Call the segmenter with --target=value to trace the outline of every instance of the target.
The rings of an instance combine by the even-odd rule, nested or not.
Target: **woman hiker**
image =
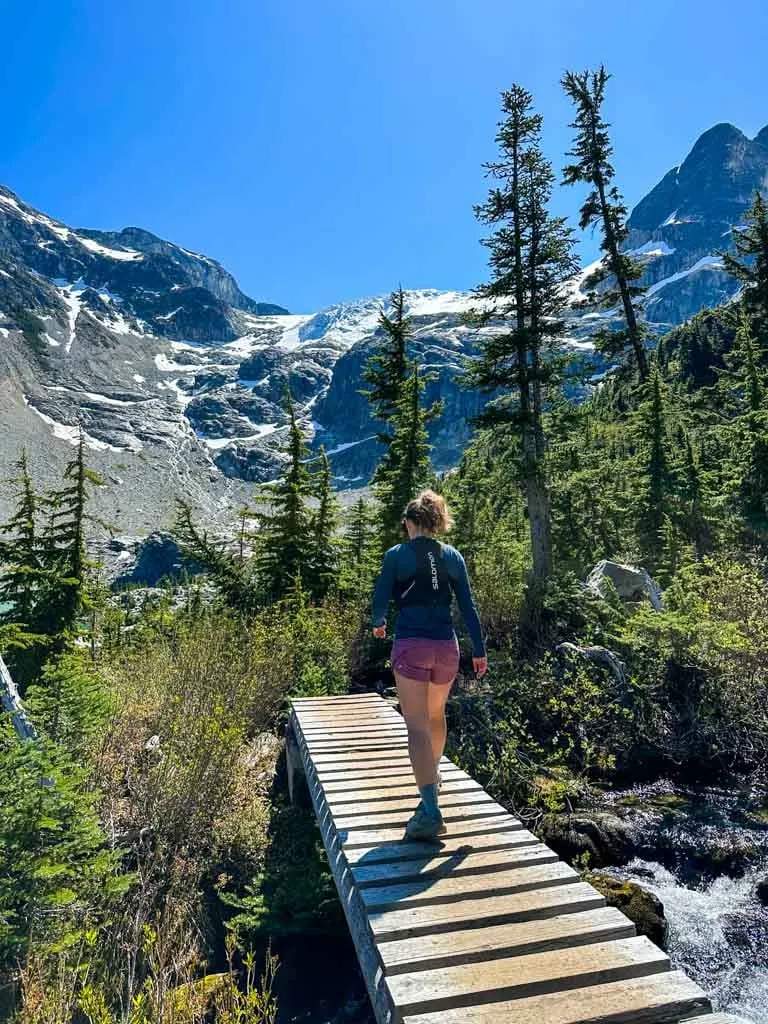
[[[374,593],[372,612],[374,637],[385,639],[388,602],[394,599],[398,612],[391,658],[402,712],[407,726],[409,755],[422,800],[406,827],[407,839],[429,839],[446,832],[439,806],[439,762],[444,752],[447,728],[444,709],[459,666],[459,648],[450,610],[454,594],[472,640],[474,670],[479,677],[487,672],[487,660],[479,617],[471,591],[464,559],[456,549],[435,539],[450,528],[451,520],[444,498],[427,489],[407,505],[402,524],[408,539],[387,550]]]

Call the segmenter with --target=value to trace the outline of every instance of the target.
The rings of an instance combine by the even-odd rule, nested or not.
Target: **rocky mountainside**
[[[28,206],[10,191],[0,188],[0,477],[7,478],[22,446],[27,447],[35,474],[44,486],[56,480],[82,426],[93,464],[110,483],[99,496],[99,512],[128,533],[143,534],[169,523],[176,494],[187,497],[212,521],[245,499],[253,481],[271,478],[279,469],[286,422],[281,402],[287,384],[298,402],[307,433],[316,448],[322,442],[330,452],[339,488],[366,483],[376,457],[375,428],[360,390],[362,366],[373,343],[384,296],[340,304],[315,314],[291,315],[282,307],[253,301],[218,262],[175,245],[135,227],[112,233],[70,228]],[[670,171],[632,213],[628,246],[645,262],[646,316],[660,334],[703,308],[729,300],[738,284],[723,271],[718,252],[729,246],[756,189],[768,184],[768,128],[751,141],[731,125],[719,125],[704,134],[681,166]],[[430,371],[429,399],[443,398],[446,412],[431,426],[437,466],[454,464],[471,431],[467,421],[480,409],[481,398],[456,386],[463,357],[473,352],[479,334],[462,323],[461,315],[473,304],[471,294],[424,290],[407,292],[408,310],[414,325],[413,348]],[[611,322],[614,313],[577,309],[588,267],[568,286],[574,303],[563,345],[589,355],[594,327]],[[0,516],[7,514],[8,488],[0,489]]]

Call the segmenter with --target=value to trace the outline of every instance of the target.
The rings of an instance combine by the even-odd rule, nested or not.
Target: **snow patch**
[[[133,374],[133,380],[138,383],[143,383],[147,380],[146,379],[145,377],[137,373]]]
[[[671,247],[664,241],[652,240],[637,248],[629,251],[625,255],[632,256],[644,256],[652,258],[656,257],[672,255],[676,252],[675,248]]]
[[[107,247],[89,238],[72,233],[72,237],[83,246],[90,251],[96,254],[117,260],[132,260],[143,259],[143,254],[135,250],[118,250]]]
[[[665,278],[651,286],[647,291],[644,296],[646,300],[652,297],[672,283],[683,279],[692,274],[702,271],[724,271],[724,265],[721,257],[713,255],[709,255],[704,257],[691,267]]]
[[[27,397],[23,396],[25,404],[44,422],[51,428],[52,435],[56,438],[67,442],[74,446],[79,445],[80,435],[80,427],[60,423],[36,408],[29,401]],[[132,439],[130,444],[125,447],[120,447],[109,444],[93,437],[83,430],[82,436],[86,447],[94,451],[109,451],[122,453],[129,452],[137,452],[141,450],[142,446],[138,439]]]

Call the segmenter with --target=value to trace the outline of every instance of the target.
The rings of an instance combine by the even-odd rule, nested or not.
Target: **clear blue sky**
[[[499,90],[518,80],[532,90],[546,119],[546,148],[559,169],[569,138],[569,108],[557,85],[563,70],[605,63],[614,74],[608,112],[613,122],[620,186],[632,204],[684,156],[703,129],[727,119],[753,136],[768,120],[766,53],[768,5],[762,0],[647,0],[630,4],[617,0],[310,0],[1,0],[0,179],[34,205],[75,226],[114,228],[135,224],[223,261],[252,296],[308,312],[340,300],[406,287],[468,288],[482,280],[486,265],[471,207],[486,190],[480,163],[492,156]],[[575,212],[582,193],[572,190],[556,197],[559,210]]]

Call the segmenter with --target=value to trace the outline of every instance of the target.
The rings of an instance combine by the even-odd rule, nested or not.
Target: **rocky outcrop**
[[[184,576],[188,577],[196,575],[202,571],[199,565],[184,555],[175,539],[170,534],[154,533],[144,540],[136,541],[129,538],[113,538],[109,545],[109,553],[114,563],[122,564],[122,570],[113,583],[117,587],[137,586],[154,588],[165,582],[171,583],[179,581]]]
[[[562,858],[572,864],[585,860],[592,867],[627,864],[633,855],[635,847],[623,822],[617,815],[602,811],[586,812],[575,814],[556,814],[545,816],[536,829],[538,835],[545,842]]]
[[[666,948],[669,930],[662,902],[653,894],[632,881],[624,881],[602,873],[589,873],[585,879],[603,895],[609,905],[618,909],[634,923],[639,934],[648,938],[662,949]]]
[[[647,598],[654,609],[661,610],[661,593],[645,569],[606,560],[601,560],[589,573],[586,583],[586,588],[596,595],[605,598],[609,592],[609,587],[613,588],[622,600],[632,602],[640,601]]]

